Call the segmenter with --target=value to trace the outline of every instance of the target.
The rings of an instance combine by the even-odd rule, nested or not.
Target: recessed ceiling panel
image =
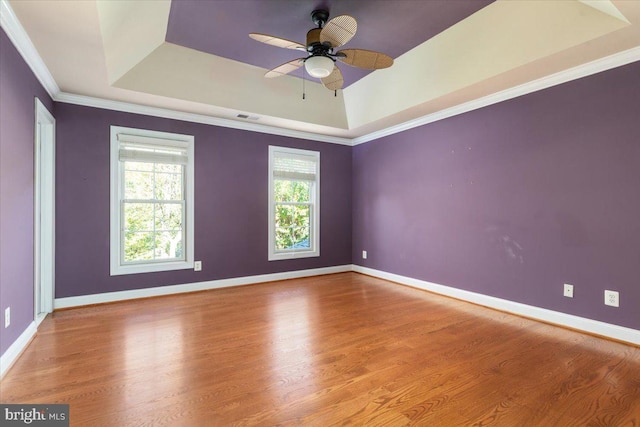
[[[213,1],[191,0],[173,0],[171,6],[166,41],[172,43],[263,68],[270,69],[296,58],[301,53],[262,44],[249,38],[248,34],[252,32],[268,34],[299,42],[304,45],[307,31],[315,27],[310,15],[314,9],[325,8],[330,11],[330,18],[345,14],[353,16],[358,22],[357,34],[344,47],[381,51],[394,59],[490,4],[494,0],[393,0],[336,0],[314,1],[288,0],[219,0]],[[370,73],[371,71],[340,64],[346,87]],[[301,77],[302,69],[291,74]]]
[[[139,106],[169,109],[175,113],[160,112],[160,117],[190,117],[199,122],[204,117],[240,121],[238,114],[259,117],[259,123],[252,123],[249,129],[270,132],[277,128],[302,132],[324,141],[335,137],[367,140],[421,123],[425,123],[491,102],[638,60],[640,45],[640,1],[616,0],[383,0],[326,0],[326,4],[303,0],[128,0],[116,6],[112,0],[61,1],[23,0],[1,0],[4,18],[15,15],[21,24],[2,19],[3,29],[24,48],[36,74],[56,100],[139,112]],[[248,38],[252,31],[304,42],[306,31],[313,26],[309,12],[321,6],[329,8],[332,17],[347,13],[358,19],[358,34],[344,46],[388,53],[394,58],[394,65],[355,81],[367,73],[340,62],[348,88],[335,96],[317,80],[304,82],[299,79],[300,70],[274,79],[263,78],[266,70],[305,54],[272,46]],[[55,86],[48,83],[48,71],[55,81]],[[29,48],[32,42],[38,52],[33,54]],[[366,59],[345,57],[346,62]],[[46,65],[39,66],[39,55]],[[22,35],[22,26],[29,38]]]

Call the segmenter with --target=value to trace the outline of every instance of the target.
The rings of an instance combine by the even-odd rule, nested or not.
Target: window
[[[269,146],[269,260],[275,260],[319,256],[319,236],[320,152]]]
[[[127,274],[193,268],[194,229],[193,164],[194,136],[111,126],[111,220],[110,253],[111,275]]]

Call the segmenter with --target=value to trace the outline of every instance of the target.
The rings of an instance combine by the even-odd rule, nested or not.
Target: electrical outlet
[[[194,264],[194,271],[201,271],[202,269],[202,261],[195,261]]]
[[[362,257],[363,259],[367,259],[367,251],[363,250],[362,253]]]
[[[605,305],[616,307],[619,307],[619,292],[617,291],[605,290],[604,293],[604,301]]]
[[[564,296],[569,298],[573,298],[574,287],[570,284],[564,284],[564,289],[563,294]]]
[[[10,326],[11,318],[10,307],[8,307],[5,309],[5,313],[4,326],[6,328]]]

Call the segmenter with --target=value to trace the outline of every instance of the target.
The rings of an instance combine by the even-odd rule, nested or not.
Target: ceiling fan
[[[336,60],[352,66],[373,70],[387,68],[393,65],[393,59],[387,55],[379,52],[361,49],[347,49],[336,51],[334,50],[350,41],[357,31],[357,21],[349,15],[340,15],[328,21],[329,14],[327,10],[320,9],[312,12],[311,17],[317,27],[307,32],[306,46],[297,42],[261,33],[249,33],[251,38],[260,42],[279,47],[304,51],[308,53],[308,57],[298,58],[283,64],[267,72],[264,77],[271,78],[278,77],[289,73],[304,65],[307,72],[312,77],[319,78],[326,88],[335,91],[342,88],[344,83],[342,73],[336,64]]]

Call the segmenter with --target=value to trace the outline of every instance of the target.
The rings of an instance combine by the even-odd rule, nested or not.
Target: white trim
[[[37,332],[37,328],[35,322],[31,322],[23,332],[0,357],[0,377],[1,379],[13,365],[31,341]]]
[[[431,292],[533,319],[633,344],[640,345],[640,331],[633,329],[546,309],[463,290],[395,274],[356,265],[338,266],[234,278],[133,290],[54,299],[54,308],[58,309],[158,296],[176,294],[245,285],[353,271]]]
[[[55,96],[54,101],[78,105],[92,107],[121,112],[125,112],[196,123],[268,134],[295,138],[351,146],[351,139],[331,136],[308,132],[293,130],[254,123],[250,123],[199,114],[142,105],[119,101],[110,100],[61,92]]]
[[[531,93],[574,80],[622,66],[633,62],[640,61],[640,47],[636,47],[565,70],[461,104],[371,133],[354,138],[343,138],[268,126],[259,124],[242,122],[202,115],[134,104],[125,102],[107,100],[61,92],[54,97],[55,101],[110,110],[134,113],[204,124],[309,140],[354,146],[471,111]]]
[[[195,232],[194,221],[195,202],[194,179],[195,172],[194,167],[194,150],[195,136],[142,129],[124,127],[111,125],[110,130],[110,272],[111,276],[118,275],[177,270],[182,269],[192,269],[194,265]],[[165,262],[148,262],[137,264],[125,265],[121,263],[121,192],[123,186],[121,180],[121,164],[119,156],[120,146],[120,139],[118,135],[123,133],[134,136],[141,136],[162,139],[166,141],[175,141],[179,144],[186,143],[187,162],[185,166],[184,185],[185,190],[184,199],[186,209],[183,226],[185,243],[184,247],[185,255],[184,260],[173,260]]]
[[[268,177],[268,260],[272,261],[292,259],[314,257],[320,256],[320,152],[279,146],[269,146]],[[292,250],[289,252],[280,251],[276,253],[275,246],[275,211],[274,188],[274,170],[275,153],[283,153],[287,156],[303,158],[308,159],[316,164],[315,178],[311,196],[312,200],[311,212],[310,241],[310,248],[307,250]]]
[[[30,38],[21,24],[7,0],[0,0],[0,25],[5,31],[11,41],[30,68],[38,80],[50,96],[53,98],[61,91],[43,60],[38,53]]]
[[[353,265],[353,271],[435,293],[506,312],[549,323],[633,344],[640,345],[640,331],[633,329],[551,310],[511,301],[421,280],[356,265]]]
[[[248,285],[267,282],[323,275],[352,271],[352,265],[337,266],[267,274],[225,279],[149,288],[96,294],[61,298],[56,298],[54,302],[54,308],[58,309],[135,299],[192,292],[238,286]]]
[[[47,316],[48,313],[41,313],[34,316],[34,321],[36,325],[37,329]],[[51,304],[51,308],[52,306],[50,313],[53,311],[53,299],[52,297]]]
[[[36,96],[35,100],[34,141],[34,319],[38,325],[45,316],[53,311],[53,301],[55,293],[55,137],[55,118]]]
[[[372,141],[377,139],[431,123],[511,99],[594,74],[625,65],[640,60],[640,46],[605,57],[516,86],[430,114],[393,126],[355,138],[351,140],[353,146]]]
[[[0,24],[45,89],[54,101],[78,105],[184,121],[288,137],[353,146],[357,145],[457,115],[567,82],[628,64],[640,60],[640,47],[636,47],[602,58],[511,88],[409,121],[354,138],[337,137],[270,126],[254,123],[243,122],[210,116],[99,98],[62,92],[59,88],[12,9],[7,0],[0,0]]]
[[[54,299],[54,309],[60,309],[134,299],[191,292],[245,285],[353,271],[454,298],[522,316],[638,345],[640,344],[640,331],[620,326],[553,311],[471,292],[356,265],[344,265],[340,266],[276,273],[210,281],[133,290]],[[0,376],[4,375],[26,347],[37,331],[35,323],[33,321],[15,342],[10,346],[0,359]]]

